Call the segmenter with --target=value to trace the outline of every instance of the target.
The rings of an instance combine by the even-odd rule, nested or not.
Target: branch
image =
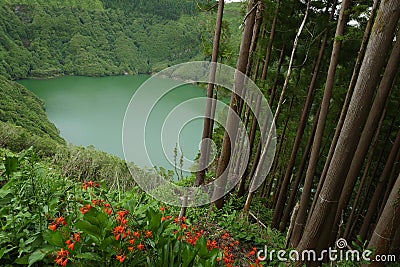
[[[249,210],[249,215],[254,218],[257,222],[258,223],[263,227],[267,229],[268,227],[262,222],[250,211]]]
[[[218,2],[217,4],[215,4],[209,8],[207,9],[203,9],[200,5],[198,1],[199,0],[195,0],[197,7],[201,10],[199,11],[206,12],[207,12],[213,9],[218,6]]]

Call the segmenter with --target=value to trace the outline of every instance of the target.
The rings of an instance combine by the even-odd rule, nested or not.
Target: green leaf
[[[207,258],[213,255],[208,251],[207,246],[207,241],[205,237],[203,236],[200,238],[199,238],[196,244],[196,248],[198,251],[198,255],[202,258]]]
[[[48,250],[38,249],[29,256],[29,260],[28,261],[29,265],[27,266],[30,266],[35,263],[40,261],[46,256],[49,251]]]
[[[149,227],[153,232],[154,233],[158,233],[159,228],[161,224],[162,213],[156,211],[152,208],[149,208],[147,212],[147,217],[149,220]]]
[[[194,266],[193,265],[194,261],[197,253],[198,252],[191,247],[188,246],[191,246],[185,243],[182,243],[183,247],[182,256],[183,261],[182,263],[182,267]]]
[[[108,218],[106,214],[98,211],[96,208],[92,208],[91,210],[84,215],[84,219],[90,223],[97,226],[103,226],[107,224],[108,220]]]
[[[61,231],[56,231],[54,232],[49,230],[43,233],[43,239],[47,241],[52,245],[59,247],[63,247],[64,245],[64,240]]]
[[[79,229],[88,234],[99,240],[96,241],[100,241],[102,238],[102,231],[98,226],[94,225],[89,222],[85,220],[81,220],[81,221],[76,222],[75,226]]]
[[[18,157],[12,156],[6,156],[5,161],[6,175],[9,176],[14,172],[17,171],[18,163]]]
[[[0,249],[0,259],[9,252],[18,247],[12,247],[10,248],[4,247]]]
[[[29,262],[28,263],[29,259],[29,255],[27,255],[29,254],[25,255],[22,257],[15,260],[14,263],[23,265],[27,265]]]

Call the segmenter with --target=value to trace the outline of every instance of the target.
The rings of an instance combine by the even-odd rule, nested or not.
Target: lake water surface
[[[124,76],[94,78],[90,77],[66,77],[42,80],[23,80],[19,82],[45,101],[48,118],[59,128],[62,137],[72,144],[87,146],[92,145],[99,149],[123,158],[122,141],[122,128],[125,111],[131,98],[137,89],[150,76],[144,75]],[[150,134],[151,141],[148,148],[154,166],[161,166],[167,169],[174,169],[172,164],[163,153],[161,142],[161,129],[167,114],[173,110],[179,104],[189,99],[206,96],[204,90],[191,85],[186,85],[175,88],[165,95],[157,104],[151,117]],[[199,149],[199,143],[201,139],[203,120],[198,118],[189,122],[183,127],[179,137],[180,148],[186,158],[194,159]],[[183,119],[190,111],[194,116],[202,116],[204,112],[204,105],[200,104],[181,110]],[[149,168],[143,159],[146,155],[137,155],[135,163],[140,166]],[[153,85],[160,86],[171,81],[160,79]],[[165,151],[169,156],[173,155],[174,151]],[[137,116],[141,117],[140,107],[138,107]],[[171,142],[176,142],[176,137],[171,137]],[[178,116],[177,125],[181,126]],[[152,89],[147,93],[152,95]],[[144,129],[136,129],[141,132]]]

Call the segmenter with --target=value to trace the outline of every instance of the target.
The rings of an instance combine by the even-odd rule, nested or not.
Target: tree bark
[[[286,45],[284,44],[283,43],[282,47],[279,60],[278,62],[277,73],[276,72],[274,83],[270,91],[270,95],[269,106],[272,108],[275,99],[277,87],[278,87],[279,76],[281,71],[281,69],[285,56]]]
[[[252,40],[249,51],[249,58],[246,69],[246,75],[250,77],[252,68],[253,66],[254,56],[257,46],[258,38],[260,30],[260,28],[262,20],[263,2],[258,0],[257,4],[257,8],[255,17],[255,21],[253,31]]]
[[[374,157],[376,151],[379,143],[379,138],[386,113],[386,111],[385,110],[383,115],[382,113],[382,116],[374,138],[373,144],[368,157],[368,161],[366,166],[363,172],[363,175],[360,181],[356,196],[353,203],[351,210],[351,212],[347,220],[346,227],[343,236],[346,240],[349,240],[349,234],[350,230],[356,210],[358,209],[358,206],[364,186],[367,180],[368,174],[372,164]]]
[[[272,123],[275,124],[280,114],[286,91],[288,87],[291,75],[295,54],[298,45],[299,39],[308,17],[310,6],[311,0],[308,0],[306,9],[304,17],[299,29],[296,35],[294,42],[291,56],[285,81],[275,113]],[[252,176],[251,186],[250,184],[249,193],[245,205],[244,209],[244,213],[247,213],[249,207],[255,190],[252,189],[252,185],[259,176],[259,172],[262,170],[262,166],[258,165],[253,178]],[[267,156],[268,147],[270,143],[270,139],[272,138],[271,133],[269,133],[267,139],[266,145],[260,159],[263,159]],[[260,160],[261,163],[264,160]]]
[[[263,69],[262,73],[261,80],[265,81],[267,76],[268,69],[271,55],[273,43],[275,35],[277,23],[279,7],[280,5],[280,0],[277,0],[274,16],[271,28],[268,44],[265,57]]]
[[[351,163],[351,167],[347,175],[343,189],[340,198],[339,204],[334,223],[332,235],[334,240],[337,234],[339,222],[343,211],[347,206],[349,201],[361,169],[365,160],[367,154],[374,134],[376,130],[383,112],[395,79],[400,61],[400,32],[393,48],[382,79],[381,81],[371,109],[353,158]]]
[[[317,128],[311,153],[309,164],[307,169],[304,187],[301,197],[299,210],[296,219],[296,223],[293,232],[296,234],[292,236],[292,244],[297,245],[300,240],[301,235],[307,216],[307,211],[311,195],[311,191],[313,184],[314,176],[319,157],[320,150],[327,117],[334,84],[334,80],[336,71],[336,67],[338,63],[341,44],[342,43],[339,37],[343,35],[347,20],[346,11],[349,4],[349,0],[344,0],[342,3],[339,20],[337,26],[335,36],[336,38],[334,42],[326,82],[323,99],[322,101],[320,114],[318,120]]]
[[[249,155],[252,155],[252,153],[254,146],[254,142],[258,123],[256,119],[260,111],[261,103],[261,95],[259,95],[257,99],[257,101],[255,111],[255,115],[253,118],[249,136]],[[244,172],[244,173],[241,178],[237,194],[238,198],[244,196],[245,190],[245,183],[250,171],[250,161],[249,161]]]
[[[393,117],[390,127],[384,139],[381,143],[381,150],[378,156],[378,160],[377,160],[374,168],[370,175],[371,177],[369,180],[365,190],[364,196],[359,208],[357,211],[349,232],[348,236],[351,238],[355,232],[356,227],[357,225],[358,219],[363,211],[366,210],[367,204],[369,204],[368,200],[368,196],[373,195],[371,187],[375,179],[380,179],[377,176],[379,169],[379,167],[383,159],[385,153],[386,147],[387,144],[390,143],[390,137],[392,133],[395,124],[396,118],[397,117]]]
[[[227,176],[229,168],[229,164],[231,155],[231,146],[230,138],[232,138],[232,143],[235,143],[236,139],[238,121],[236,119],[234,113],[240,114],[240,104],[242,101],[238,93],[242,91],[244,82],[242,78],[235,77],[235,83],[234,87],[235,92],[232,93],[226,126],[228,129],[224,135],[221,154],[219,158],[216,177],[217,177],[214,190],[214,196],[223,196],[214,201],[215,206],[219,209],[223,207],[224,201],[224,195],[226,190]],[[255,0],[251,0],[248,5],[248,9],[249,13],[246,19],[242,39],[239,55],[237,66],[237,71],[245,74],[249,56],[249,50],[251,42],[254,22],[255,20],[255,12],[252,11],[255,4]],[[229,136],[228,132],[232,133],[232,136]]]
[[[287,205],[283,216],[280,230],[283,231],[287,224],[289,219],[290,213],[292,212],[297,193],[299,189],[299,186],[302,181],[303,174],[307,163],[308,157],[310,153],[317,126],[318,118],[320,110],[319,108],[315,117],[311,132],[304,150],[302,159],[296,175]],[[297,216],[296,212],[296,216],[293,217],[294,222]],[[296,211],[297,213],[298,209],[298,207]],[[294,223],[293,226],[294,228]]]
[[[388,255],[390,251],[390,244],[395,234],[398,227],[398,221],[396,220],[400,215],[400,207],[399,203],[400,195],[400,176],[398,177],[383,211],[382,215],[381,215],[373,233],[370,241],[367,248],[374,249],[374,256],[381,255]],[[385,266],[385,262],[372,262],[369,266]]]
[[[207,93],[206,112],[204,120],[201,149],[200,151],[199,168],[198,172],[196,174],[195,186],[199,186],[204,184],[205,176],[206,171],[209,157],[208,155],[210,152],[210,142],[206,141],[206,140],[210,139],[210,134],[211,121],[213,101],[213,95],[215,79],[216,71],[216,64],[212,64],[210,72],[210,81],[208,85]],[[219,48],[220,40],[222,25],[222,21],[224,6],[224,0],[219,0],[218,7],[218,12],[216,26],[215,34],[213,44],[213,49],[212,58],[211,62],[216,63],[218,59]]]
[[[369,108],[379,79],[381,69],[383,67],[393,39],[396,26],[399,19],[400,11],[400,1],[383,1],[380,6],[372,31],[360,72],[343,126],[330,166],[328,170],[325,182],[318,197],[319,199],[311,216],[310,223],[306,225],[303,236],[297,248],[299,251],[315,248],[317,244],[322,247],[327,247],[326,240],[319,239],[324,228],[330,232],[333,221],[326,221],[330,213],[336,210],[339,197],[344,184],[343,176],[346,176],[360,136],[368,115]]]
[[[308,117],[311,106],[313,102],[316,85],[320,70],[321,64],[326,46],[328,40],[329,32],[329,28],[327,28],[321,45],[315,67],[313,71],[312,78],[309,86],[308,91],[307,97],[303,107],[301,116],[294,143],[289,161],[282,184],[277,203],[278,208],[274,210],[271,226],[275,228],[279,227],[279,230],[283,232],[286,227],[287,221],[289,217],[287,214],[285,221],[281,220],[284,206],[285,202],[286,203],[290,177],[292,176],[293,168],[295,164],[298,151],[302,140]],[[335,12],[336,3],[333,4],[332,10],[330,14],[329,21],[332,19]],[[281,222],[282,221],[280,226],[279,223]]]
[[[387,182],[394,164],[395,160],[400,148],[400,129],[397,134],[396,139],[391,150],[386,163],[383,171],[376,187],[368,208],[367,213],[365,217],[359,233],[363,241],[367,238],[370,227],[373,220],[374,215],[377,213],[377,209],[378,205],[383,193]]]
[[[339,121],[336,128],[334,137],[331,144],[327,159],[325,163],[321,178],[318,185],[317,190],[315,195],[319,195],[321,189],[326,177],[326,173],[331,162],[332,158],[337,142],[340,132],[343,126],[344,120],[347,113],[348,107],[356,84],[360,69],[365,53],[371,31],[376,14],[377,8],[381,0],[375,0],[373,6],[371,10],[370,16],[365,30],[363,38],[353,71],[353,72],[346,96],[341,113]],[[316,198],[314,198],[311,210],[310,209],[311,213],[315,206]]]

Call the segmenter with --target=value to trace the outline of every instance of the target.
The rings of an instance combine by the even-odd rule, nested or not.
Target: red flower
[[[62,266],[66,266],[68,262],[68,257],[70,253],[68,250],[64,250],[62,247],[61,250],[57,252],[57,256],[55,260],[55,263]]]
[[[56,224],[61,225],[61,224],[63,225],[67,225],[66,219],[63,217],[61,216],[57,218],[56,217],[55,222]]]
[[[68,244],[67,243],[68,247],[67,248],[71,250],[74,250],[74,247],[76,243],[75,243],[70,240],[66,240],[71,242]]]
[[[125,261],[126,257],[125,255],[118,255],[116,256],[117,260],[118,260],[122,263]]]
[[[81,242],[81,233],[74,233],[74,240],[77,242]]]
[[[64,249],[65,248],[61,248],[61,250],[57,252],[57,255],[61,257],[67,257],[70,253],[69,251]]]
[[[92,200],[93,205],[96,206],[102,206],[104,201],[105,200],[99,200],[96,199]]]
[[[123,210],[125,211],[118,211],[117,214],[122,218],[123,218],[130,212],[127,210]]]
[[[211,250],[215,248],[218,248],[217,242],[214,240],[213,241],[209,240],[207,242],[207,246],[208,250]]]
[[[160,209],[163,213],[165,211],[165,207],[160,207]]]
[[[140,250],[144,250],[145,248],[145,246],[141,243],[136,247]]]
[[[94,207],[90,205],[92,204],[88,204],[86,205],[81,208],[80,209],[83,215],[84,214],[85,214],[90,211],[90,210]]]
[[[103,210],[109,215],[113,214],[112,213],[112,209],[111,208],[107,208],[107,207]]]
[[[83,189],[87,190],[89,188],[94,187],[98,187],[101,185],[92,181],[87,181],[89,182],[85,182],[82,187],[83,187]]]
[[[125,230],[124,226],[117,226],[116,228],[115,226],[113,233],[115,237],[115,239],[118,241],[121,237],[121,233],[122,235],[125,231]]]
[[[226,239],[230,237],[230,235],[227,231],[222,237],[224,239]]]
[[[55,232],[57,230],[58,226],[59,225],[55,224],[52,223],[49,227],[49,229]]]
[[[139,231],[135,231],[133,234],[136,238],[140,238],[140,236],[141,236]]]
[[[133,238],[129,240],[129,243],[132,245],[136,244],[135,243],[135,238],[134,240]]]
[[[134,252],[134,248],[135,249],[133,246],[129,246],[128,249],[129,251]]]
[[[147,230],[145,233],[145,237],[147,238],[151,238],[153,235],[152,231]]]

